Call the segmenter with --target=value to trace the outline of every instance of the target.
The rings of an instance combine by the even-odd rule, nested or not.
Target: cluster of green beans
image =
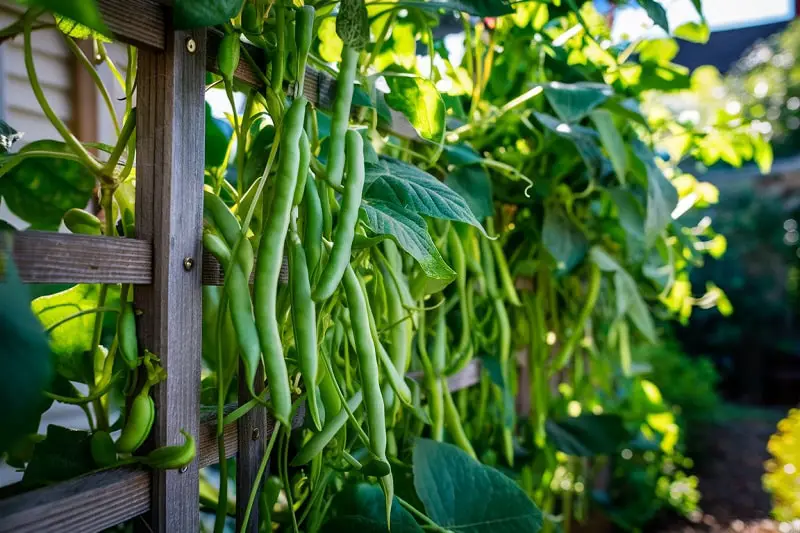
[[[255,155],[247,150],[262,133],[252,131],[259,101],[271,114],[269,155],[261,177],[220,195],[222,187],[206,186],[204,245],[218,260],[226,273],[223,288],[204,288],[204,322],[211,327],[204,334],[204,359],[216,372],[221,474],[226,477],[223,429],[254,405],[265,404],[281,427],[272,434],[256,482],[264,485],[258,505],[265,529],[271,522],[283,522],[295,530],[318,531],[342,477],[378,481],[384,490],[388,517],[394,493],[394,466],[404,462],[415,438],[422,436],[453,443],[475,459],[515,467],[520,435],[531,433],[542,446],[550,399],[548,380],[571,364],[598,297],[600,270],[591,269],[586,303],[569,333],[546,323],[550,319],[542,294],[519,293],[505,254],[506,235],[488,238],[469,225],[445,221],[430,222],[429,230],[442,255],[455,272],[453,283],[430,294],[423,270],[391,240],[353,245],[368,234],[358,218],[365,184],[365,135],[349,124],[360,51],[348,45],[343,48],[329,137],[320,142],[316,110],[303,95],[302,77],[313,36],[314,8],[278,6],[263,28],[246,19],[261,3],[248,1],[241,17],[245,35],[258,30],[275,38],[276,55],[263,79],[270,84],[265,95],[250,92],[244,115],[235,125],[238,145],[243,149],[238,169],[245,169]],[[530,388],[538,395],[521,425],[513,398],[518,394],[520,379],[515,350],[522,347],[531,349]],[[223,408],[234,380],[244,381],[252,400],[226,418]],[[450,381],[478,359],[484,367],[476,387],[453,391]],[[225,483],[217,495],[217,530],[221,532],[228,507]],[[290,423],[302,403],[308,414],[303,431],[290,433]],[[549,326],[564,337],[555,358],[543,332]],[[288,503],[286,514],[272,513],[277,495],[266,487],[282,489]],[[277,476],[263,480],[267,460],[277,443]],[[294,71],[296,86],[285,102],[283,81]],[[548,265],[537,282],[555,284]],[[490,232],[504,230],[490,216],[485,223]],[[238,353],[243,372],[237,372],[230,353]],[[528,332],[520,338],[512,334],[515,327]],[[256,504],[255,492],[249,496],[248,509]],[[288,281],[282,279],[283,265],[288,265]],[[522,258],[545,263],[544,257]]]

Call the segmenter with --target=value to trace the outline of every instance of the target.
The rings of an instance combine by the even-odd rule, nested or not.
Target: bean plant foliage
[[[678,47],[672,39],[613,42],[608,24],[590,2],[476,0],[297,2],[257,0],[175,0],[171,19],[177,29],[213,28],[221,36],[215,69],[207,77],[203,245],[225,268],[224,286],[203,286],[202,408],[215,411],[220,459],[214,476],[201,472],[201,511],[217,533],[225,530],[230,501],[227,479],[234,474],[225,457],[224,429],[257,405],[266,404],[277,423],[255,479],[263,492],[234,495],[248,509],[236,528],[245,531],[256,504],[260,530],[291,531],[567,531],[596,505],[624,528],[637,529],[651,514],[628,514],[633,497],[686,512],[697,506],[696,490],[679,501],[667,487],[686,479],[679,460],[683,438],[669,405],[632,362],[632,346],[659,342],[665,321],[690,315],[694,304],[727,303],[719,288],[695,296],[688,273],[724,243],[708,224],[694,227],[685,219],[718,201],[716,189],[681,170],[684,160],[770,163],[769,145],[738,116],[707,127],[676,119],[658,100],[702,82],[673,59]],[[24,489],[56,482],[87,472],[136,462],[155,469],[177,469],[196,459],[196,435],[183,434],[183,444],[144,452],[156,412],[149,389],[170,376],[136,335],[138,314],[130,285],[74,285],[29,301],[9,253],[2,260],[2,393],[13,417],[0,439],[0,454],[24,473]],[[137,50],[129,47],[126,68],[116,81],[125,95],[125,113],[118,117],[100,77],[94,77],[119,137],[114,145],[80,142],[52,110],[41,88],[30,44],[37,32],[58,30],[81,66],[94,68],[74,41],[90,39],[99,59],[120,72],[105,49],[111,36],[93,1],[26,0],[27,11],[1,33],[24,44],[27,73],[40,105],[61,138],[14,146],[20,137],[13,124],[0,124],[0,196],[20,229],[66,230],[80,234],[135,237]],[[88,423],[79,429],[51,426],[40,436],[39,417],[54,401],[83,409]],[[335,91],[317,105],[302,96],[306,65],[336,77]],[[663,6],[655,0],[639,1],[655,24],[684,37],[708,38],[704,23],[670,29]],[[239,64],[246,64],[261,82],[253,88],[233,78]],[[589,494],[603,463],[614,470],[613,483]],[[633,464],[655,464],[659,482],[641,477]],[[305,425],[293,432],[288,425],[300,405],[305,405]],[[479,377],[466,388],[452,386],[470,372]],[[267,65],[252,61],[256,47],[266,52]],[[435,28],[462,26],[444,38]]]

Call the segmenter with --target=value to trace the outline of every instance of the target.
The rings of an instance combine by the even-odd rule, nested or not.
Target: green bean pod
[[[489,244],[494,254],[495,263],[500,280],[503,296],[509,303],[517,307],[522,305],[507,263],[502,247],[498,241],[494,240]]]
[[[297,356],[306,392],[306,403],[314,425],[318,430],[322,430],[322,418],[317,401],[317,380],[319,363],[317,349],[316,312],[315,305],[310,295],[311,291],[307,264],[303,246],[297,233],[292,231],[289,236],[289,249],[288,256],[290,277],[289,282],[290,287],[292,320]]]
[[[135,312],[133,306],[130,302],[123,302],[118,324],[118,330],[119,350],[124,361],[131,370],[135,369],[139,366],[138,341],[136,331],[136,325]]]
[[[119,453],[132,453],[141,446],[149,434],[153,424],[155,416],[155,408],[153,400],[149,395],[149,388],[136,396],[133,401],[124,427],[120,436],[116,442],[116,448]]]
[[[445,381],[442,386],[444,403],[444,415],[445,425],[454,443],[473,458],[477,460],[477,456],[466,434],[460,418],[459,412],[453,400]]]
[[[341,185],[345,166],[345,136],[349,123],[359,55],[360,51],[345,45],[342,51],[342,60],[339,73],[337,77],[336,92],[333,108],[329,141],[329,152],[327,166],[328,179],[336,186]]]
[[[322,207],[316,182],[311,178],[307,178],[305,185],[305,192],[303,204],[304,208],[304,241],[309,273],[313,277],[319,265],[322,253],[322,244],[323,226]]]
[[[188,465],[193,461],[196,455],[196,446],[195,439],[187,432],[182,429],[180,431],[184,438],[184,442],[179,445],[166,446],[153,450],[146,456],[140,459],[141,463],[156,469],[166,470],[167,469],[178,469]]]
[[[315,456],[319,455],[344,426],[347,421],[349,416],[346,410],[342,409],[333,417],[329,417],[321,431],[315,434],[303,445],[299,451],[291,461],[291,466],[301,466],[311,461]],[[358,391],[347,403],[351,412],[355,412],[362,403],[362,392]]]
[[[65,225],[72,233],[86,235],[101,235],[103,231],[103,225],[99,218],[83,209],[76,208],[72,208],[65,213],[63,217],[63,221]]]
[[[365,172],[363,150],[363,138],[355,131],[349,129],[346,133],[347,175],[341,207],[334,237],[334,244],[327,262],[313,291],[312,296],[315,301],[321,301],[330,298],[341,281],[346,269],[349,265],[362,196],[365,177]]]
[[[378,363],[375,345],[370,332],[367,303],[358,278],[352,267],[348,264],[344,275],[343,282],[349,310],[353,337],[358,359],[359,370],[361,378],[370,439],[370,449],[380,459],[386,460],[386,425],[383,400],[380,387]]]
[[[238,33],[234,32],[225,35],[220,42],[217,58],[218,67],[221,74],[226,83],[232,82],[240,60],[240,37]]]
[[[203,237],[204,247],[214,254],[219,250],[219,255],[214,255],[226,270],[230,314],[245,371],[244,379],[252,396],[257,397],[254,385],[259,365],[261,361],[261,351],[253,315],[249,289],[249,280],[242,270],[240,261],[234,264],[230,260],[227,264],[222,261],[231,257],[231,251],[224,248],[224,244],[217,240],[212,242],[209,236],[214,234],[205,230]],[[224,312],[220,308],[217,312]]]
[[[499,292],[496,275],[494,260],[490,242],[486,237],[479,237],[480,243],[480,258],[484,281],[487,294],[493,299],[499,297]]]
[[[302,130],[299,147],[300,151],[299,167],[298,176],[298,180],[294,195],[293,204],[295,206],[300,205],[305,194],[312,155],[308,138],[306,132]]]
[[[204,202],[203,206],[204,212],[209,221],[218,231],[231,250],[239,240],[241,233],[241,227],[235,216],[220,197],[208,191],[204,191]],[[237,261],[245,277],[249,279],[251,271],[252,273],[254,257],[252,246],[249,240],[243,238],[237,252]]]
[[[296,98],[285,115],[282,128],[280,156],[269,216],[265,221],[258,251],[254,289],[255,318],[261,350],[264,355],[265,372],[269,385],[274,415],[284,425],[289,426],[292,408],[291,391],[286,363],[284,357],[277,311],[277,294],[285,241],[296,187],[300,156],[299,148],[307,100],[301,96]]]
[[[295,28],[295,41],[297,56],[297,69],[296,74],[298,85],[298,94],[303,94],[303,84],[308,54],[313,41],[313,30],[315,15],[315,10],[313,6],[306,5],[301,7],[296,11]]]

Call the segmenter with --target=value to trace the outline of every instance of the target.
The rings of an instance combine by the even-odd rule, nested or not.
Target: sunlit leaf
[[[394,75],[386,73],[384,78],[391,92],[384,95],[386,103],[392,108],[404,114],[409,120],[412,125],[422,137],[438,143],[442,141],[445,127],[445,108],[444,103],[435,85],[428,79],[415,75],[398,74]]]
[[[707,24],[703,22],[687,22],[676,28],[673,33],[677,37],[692,42],[703,44],[707,43],[710,37],[710,30]]]

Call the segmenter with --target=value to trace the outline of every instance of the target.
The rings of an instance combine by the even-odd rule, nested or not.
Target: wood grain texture
[[[267,433],[267,425],[268,415],[266,407],[262,405],[258,405],[237,421],[237,435],[238,439],[237,452],[236,495],[250,495],[252,491],[256,491],[256,502],[262,486],[256,486],[255,479],[266,449],[268,440],[264,437]],[[247,529],[242,530],[243,523],[247,520],[247,506],[248,498],[238,497],[236,501],[236,530],[251,533],[259,533],[259,513],[258,506],[254,506],[249,517]],[[264,368],[262,363],[259,367],[255,377],[254,392],[258,395],[264,390],[265,384]],[[240,403],[247,402],[251,395],[245,380],[240,378],[239,383],[238,398]],[[244,364],[240,360],[239,371],[239,376],[246,376]]]
[[[157,0],[98,0],[98,5],[102,18],[117,40],[142,48],[148,48],[156,50],[164,50],[166,42],[166,15],[165,8]]]
[[[149,509],[151,476],[146,470],[130,468],[119,468],[83,476],[56,485],[35,490],[4,500],[0,501],[0,533],[41,533],[75,531],[90,533],[100,531],[140,515]]]
[[[181,430],[198,437],[202,331],[201,322],[201,267],[202,205],[205,120],[204,105],[205,57],[205,29],[187,32],[168,30],[164,51],[141,50],[139,56],[138,94],[136,219],[137,235],[153,243],[153,284],[135,289],[135,306],[143,312],[139,320],[139,344],[158,355],[169,378],[155,387],[153,394],[157,414],[151,437],[153,447],[174,445],[183,441]],[[194,461],[185,471],[157,471],[153,474],[151,510],[147,517],[147,529],[157,533],[199,531],[199,514],[194,504],[199,498],[198,461]],[[186,44],[191,38],[195,44],[194,52],[187,50]],[[192,268],[185,269],[186,262],[191,260]]]
[[[14,234],[12,254],[22,280],[27,283],[121,283],[148,284],[152,282],[152,248],[148,242],[144,240],[35,231],[25,231]]]

